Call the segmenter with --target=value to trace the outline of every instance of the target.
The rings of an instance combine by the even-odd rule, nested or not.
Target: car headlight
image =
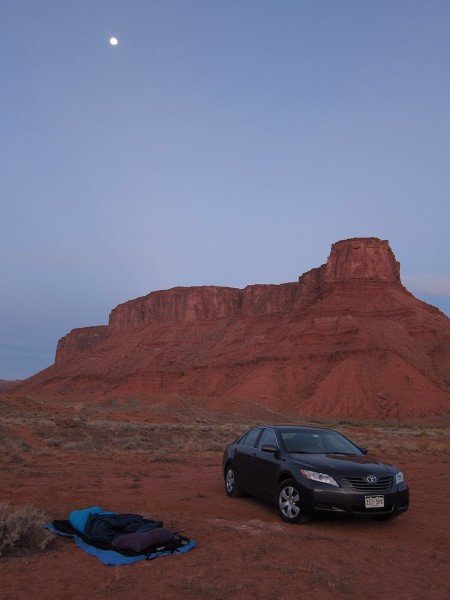
[[[404,476],[402,472],[398,472],[395,476],[397,486],[398,485],[403,482],[404,482]]]
[[[327,474],[313,471],[302,469],[300,471],[303,477],[308,479],[335,486],[339,487],[339,485],[334,478]]]

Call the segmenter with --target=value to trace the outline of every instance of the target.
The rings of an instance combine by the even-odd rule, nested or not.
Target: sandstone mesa
[[[55,364],[15,386],[14,390],[36,396],[58,398],[137,397],[143,399],[157,395],[211,398],[219,407],[221,402],[252,401],[267,408],[300,417],[316,416],[391,419],[399,416],[413,418],[450,414],[450,319],[436,308],[415,298],[401,283],[400,267],[387,241],[374,238],[354,238],[334,243],[327,263],[300,276],[297,282],[274,285],[250,285],[243,289],[213,286],[181,287],[155,292],[119,305],[111,311],[108,325],[75,329],[58,341]]]

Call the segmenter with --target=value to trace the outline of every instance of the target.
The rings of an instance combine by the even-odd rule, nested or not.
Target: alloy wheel
[[[289,520],[294,519],[299,516],[300,510],[297,504],[300,499],[298,491],[292,486],[286,486],[280,491],[279,498],[279,508],[282,514]]]

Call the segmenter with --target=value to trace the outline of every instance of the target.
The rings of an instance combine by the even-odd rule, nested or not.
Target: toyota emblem
[[[377,479],[376,476],[372,475],[368,475],[366,479],[368,483],[376,483]]]

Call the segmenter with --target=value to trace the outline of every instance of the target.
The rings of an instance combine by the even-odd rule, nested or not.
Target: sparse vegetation
[[[100,405],[85,405],[81,412],[82,416],[44,418],[29,408],[14,413],[11,408],[1,429],[0,454],[4,464],[32,464],[38,456],[43,456],[49,453],[62,455],[66,453],[87,455],[98,454],[115,458],[132,453],[146,454],[149,463],[171,462],[188,460],[190,454],[201,452],[214,454],[223,452],[224,446],[249,427],[262,422],[300,422],[306,425],[327,426],[336,428],[359,445],[369,447],[370,453],[393,458],[399,455],[406,455],[413,459],[425,453],[435,457],[448,455],[449,431],[438,428],[389,424],[353,422],[349,420],[320,421],[316,419],[264,413],[259,417],[227,419],[226,415],[199,408],[194,400],[185,403],[179,414],[175,412],[166,415],[164,411],[159,417],[168,417],[166,422],[155,422],[150,419],[152,405],[135,414],[137,404],[121,406],[121,415],[99,415]],[[20,424],[20,431],[28,431],[27,440],[18,435],[16,424]],[[71,408],[66,405],[64,415]],[[203,416],[193,416],[199,413]]]
[[[125,590],[127,585],[126,581],[122,574],[118,570],[114,570],[113,574],[106,576],[104,580],[98,583],[95,590],[108,596],[114,597]]]
[[[29,506],[21,506],[13,508],[9,503],[2,502],[0,505],[0,556],[13,555],[38,552],[43,550],[49,544],[53,537],[50,531],[43,527],[48,520],[44,512]]]
[[[274,414],[257,409],[254,415],[226,414],[206,409],[208,403],[198,406],[195,398],[180,405],[129,403],[117,400],[113,405],[50,400],[45,403],[29,400],[7,404],[0,426],[0,461],[3,477],[3,498],[14,503],[0,506],[0,561],[15,571],[9,578],[14,586],[26,562],[37,562],[53,576],[54,597],[64,597],[68,581],[60,575],[60,569],[72,576],[75,558],[91,597],[112,598],[124,593],[137,596],[149,589],[155,598],[204,598],[222,600],[228,598],[273,597],[275,586],[282,583],[287,595],[348,597],[361,595],[360,578],[377,576],[381,581],[386,569],[376,557],[381,556],[384,540],[390,553],[405,554],[405,539],[417,529],[414,550],[406,554],[412,562],[419,556],[434,577],[432,591],[446,598],[445,575],[442,583],[435,573],[445,573],[446,555],[439,523],[429,530],[429,541],[419,538],[436,516],[445,513],[442,504],[422,517],[417,504],[429,492],[419,487],[422,463],[448,463],[449,429],[426,424],[369,423],[315,419],[313,425],[335,427],[357,444],[368,447],[370,453],[390,460],[410,474],[416,510],[383,528],[370,522],[352,524],[318,519],[305,526],[290,528],[279,523],[273,508],[250,498],[222,502],[224,494],[220,469],[223,447],[253,424],[289,422],[312,424],[311,419]],[[150,518],[163,518],[165,525],[197,540],[200,549],[177,558],[141,563],[137,569],[104,569],[77,554],[66,540],[55,542],[55,549],[67,548],[58,561],[43,553],[53,535],[43,527],[46,519],[41,511],[23,506],[29,521],[21,521],[13,514],[23,498],[28,498],[57,518],[65,518],[72,509],[100,504],[104,509],[134,511]],[[404,570],[410,578],[406,588],[427,597],[429,585],[416,576],[412,565]],[[375,557],[370,568],[365,560],[353,569],[355,553]],[[388,567],[388,575],[401,581],[397,571]],[[438,481],[443,491],[449,488],[443,476]],[[24,557],[33,552],[42,552],[28,559]],[[35,538],[29,523],[35,522]],[[442,475],[447,465],[439,465]]]

